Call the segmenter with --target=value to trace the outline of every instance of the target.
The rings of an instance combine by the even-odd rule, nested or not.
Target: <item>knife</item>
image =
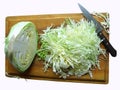
[[[102,41],[102,43],[106,49],[111,55],[111,56],[115,57],[117,54],[117,52],[110,43],[107,39],[102,32],[103,28],[101,24],[87,11],[83,6],[78,3],[78,5],[83,13],[83,14],[85,17],[86,18],[90,21],[93,21],[94,25],[95,23],[96,28],[96,32],[98,36]]]

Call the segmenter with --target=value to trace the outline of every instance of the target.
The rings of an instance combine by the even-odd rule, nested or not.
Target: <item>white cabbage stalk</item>
[[[38,56],[42,59],[40,60],[44,60],[45,65],[44,68],[46,72],[49,67],[52,67],[54,73],[59,74],[61,78],[66,78],[67,76],[74,75],[79,77],[87,73],[89,73],[92,78],[91,70],[97,66],[99,67],[99,62],[98,57],[103,51],[100,46],[101,41],[97,35],[97,34],[95,31],[96,29],[93,23],[94,22],[89,22],[85,20],[82,19],[82,20],[76,23],[76,22],[70,19],[67,25],[62,24],[60,27],[54,28],[48,27],[45,31],[44,29],[44,33],[40,35],[41,43],[40,41],[41,46],[39,50],[38,51]]]
[[[26,21],[22,22],[19,22],[11,27],[9,34],[6,38],[5,45],[5,51],[6,55],[12,64],[18,71],[23,72],[27,70],[31,64],[33,60],[36,53],[37,47],[37,39],[38,35],[37,37],[38,34],[37,34],[35,25],[32,22]]]

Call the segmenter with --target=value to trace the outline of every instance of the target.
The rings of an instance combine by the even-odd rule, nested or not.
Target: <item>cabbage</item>
[[[75,22],[75,21],[71,19],[68,19],[66,20],[67,24],[65,23],[61,24],[61,26],[56,28],[48,27],[46,30],[45,29],[43,34],[40,34],[40,42],[41,46],[37,53],[40,58],[40,60],[43,60],[44,62],[44,69],[46,72],[48,68],[51,67],[52,67],[53,72],[60,75],[60,77],[65,78],[68,76],[74,75],[79,77],[87,73],[89,73],[90,77],[92,77],[92,68],[94,68],[97,66],[99,69],[99,62],[98,57],[100,54],[104,54],[103,48],[102,50],[100,46],[101,41],[97,35],[98,34],[94,31],[96,30],[95,26],[93,22],[89,22],[83,19],[78,22]]]
[[[21,21],[23,22],[19,22],[17,23],[11,27],[9,35],[6,37],[5,46],[5,52],[7,57],[11,63],[18,71],[23,72],[27,70],[31,64],[33,60],[35,55],[36,55],[37,47],[37,38],[38,38],[35,25],[31,22],[27,21]]]

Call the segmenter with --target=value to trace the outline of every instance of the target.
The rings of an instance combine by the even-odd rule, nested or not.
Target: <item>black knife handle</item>
[[[105,47],[110,54],[114,57],[117,55],[117,52],[110,43],[107,39],[102,33],[103,32],[99,32],[98,35],[101,39],[102,40],[104,40],[102,42]]]

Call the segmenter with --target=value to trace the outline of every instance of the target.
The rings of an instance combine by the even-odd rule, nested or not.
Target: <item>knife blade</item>
[[[98,36],[102,41],[102,43],[106,49],[111,55],[111,56],[115,57],[117,54],[117,52],[110,43],[107,39],[102,32],[102,30],[104,30],[101,24],[88,12],[83,6],[78,3],[78,5],[86,19],[90,20],[88,21],[93,21],[93,23],[94,23],[96,28],[96,32]]]

